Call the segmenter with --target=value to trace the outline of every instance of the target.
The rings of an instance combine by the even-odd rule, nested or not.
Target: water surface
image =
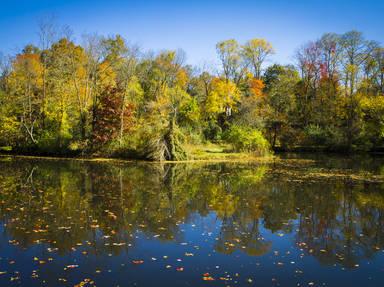
[[[384,160],[376,157],[327,157],[323,155],[289,155],[270,163],[161,164],[97,162],[10,158],[0,157],[0,286],[254,286],[382,286],[384,282]]]

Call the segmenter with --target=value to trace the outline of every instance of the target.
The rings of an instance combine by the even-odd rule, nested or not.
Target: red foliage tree
[[[124,99],[122,90],[118,88],[114,87],[109,87],[105,89],[101,95],[99,104],[95,111],[95,122],[93,126],[93,141],[94,145],[99,146],[103,145],[117,137],[120,131],[121,127],[121,117],[124,116],[124,125],[123,129],[126,130],[129,128],[131,120],[133,107],[132,104],[129,104],[124,107],[124,111],[122,114],[123,104],[123,99]]]

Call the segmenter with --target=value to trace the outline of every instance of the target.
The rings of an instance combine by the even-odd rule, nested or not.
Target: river
[[[307,154],[301,155],[280,155],[270,162],[185,163],[171,164],[108,161],[104,162],[7,157],[0,157],[0,286],[192,286],[382,286],[384,279],[384,159],[372,156],[358,156],[350,157]]]

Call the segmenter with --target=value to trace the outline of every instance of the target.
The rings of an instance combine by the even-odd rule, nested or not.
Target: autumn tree
[[[256,38],[248,41],[242,47],[242,54],[248,64],[251,68],[254,74],[254,77],[259,80],[261,77],[262,66],[268,56],[274,53],[274,51],[271,43],[268,42],[264,39],[260,39]]]
[[[36,137],[36,129],[40,115],[41,107],[41,99],[39,96],[42,86],[42,79],[41,77],[42,67],[40,59],[39,51],[36,47],[29,45],[23,51],[23,52],[17,55],[12,64],[12,71],[9,75],[10,96],[13,98],[15,113],[25,133],[25,139],[29,142],[35,144],[39,141]]]
[[[137,47],[132,46],[127,48],[123,56],[122,62],[117,71],[117,84],[123,91],[122,95],[121,104],[120,123],[119,142],[120,146],[122,145],[125,127],[126,127],[128,123],[124,122],[126,110],[128,108],[137,107],[141,103],[143,95],[143,91],[140,85],[138,77],[136,75],[136,71],[138,63],[137,57],[139,52]]]
[[[41,98],[41,117],[42,125],[44,128],[46,114],[48,91],[47,92],[48,86],[47,88],[48,76],[48,59],[47,55],[49,50],[53,44],[59,36],[59,31],[60,29],[56,22],[55,16],[51,15],[50,16],[43,18],[39,20],[38,27],[39,47],[41,51],[41,69],[42,87],[42,91],[40,96]]]
[[[244,62],[240,51],[240,47],[237,41],[233,39],[228,40],[217,43],[216,47],[217,53],[220,59],[222,65],[223,71],[224,76],[227,81],[232,81],[238,84],[240,80],[241,80],[243,76],[245,71],[244,66]]]
[[[82,62],[84,55],[83,49],[75,44],[67,38],[63,38],[53,44],[47,56],[48,72],[48,87],[53,96],[48,99],[47,115],[49,119],[55,123],[52,127],[52,133],[56,133],[58,147],[62,148],[70,138],[74,136],[71,132],[78,123],[78,119],[82,117],[78,111],[79,99],[82,87],[80,86],[79,79],[83,75]]]
[[[121,102],[123,98],[121,95],[124,91],[116,87],[106,87],[100,96],[100,101],[95,112],[95,122],[93,132],[93,138],[94,148],[99,148],[115,139],[119,135],[121,127],[120,118],[122,114],[122,104]],[[132,112],[127,106],[124,110],[123,116],[127,125]]]
[[[236,111],[236,105],[240,98],[240,92],[236,85],[232,81],[228,81],[218,78],[214,78],[212,82],[212,90],[206,100],[205,106],[206,104],[205,110],[208,114],[215,115],[223,113],[229,118],[232,114],[235,109]]]
[[[340,42],[343,49],[342,74],[344,86],[344,92],[346,99],[346,138],[349,146],[351,146],[360,133],[359,116],[359,103],[357,90],[361,76],[362,69],[364,65],[369,58],[370,55],[376,47],[376,43],[365,40],[361,32],[351,31],[341,35]]]
[[[146,59],[139,67],[140,80],[143,88],[146,114],[143,118],[145,119],[145,124],[148,129],[148,133],[150,145],[146,148],[149,152],[148,156],[160,159],[176,159],[185,158],[185,154],[181,147],[181,143],[183,136],[178,126],[190,111],[185,107],[192,102],[191,96],[187,93],[189,78],[187,71],[183,66],[184,54],[182,51],[165,51],[152,58]]]
[[[299,81],[299,74],[293,66],[282,66],[276,64],[268,67],[264,76],[265,87],[264,92],[268,95],[267,100],[268,107],[266,124],[267,136],[273,148],[274,148],[278,145],[283,146],[288,146],[295,142],[294,133],[294,129],[296,125],[296,87]]]
[[[4,56],[0,54],[0,146],[15,146],[21,139],[21,124],[17,116],[15,107],[15,103],[9,100],[9,91],[11,87],[9,85],[9,77],[11,70],[11,64],[9,60]]]
[[[233,124],[244,127],[249,127],[260,131],[264,130],[265,122],[265,114],[268,109],[266,105],[267,103],[267,96],[264,92],[264,88],[265,86],[263,80],[254,78],[253,74],[249,72],[246,76],[241,89],[241,96],[238,102],[238,112],[234,116]]]

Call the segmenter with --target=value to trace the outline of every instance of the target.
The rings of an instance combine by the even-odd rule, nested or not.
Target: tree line
[[[82,36],[81,44],[74,41],[68,28],[57,34],[57,28],[48,22],[40,26],[39,45],[27,45],[16,55],[2,57],[0,83],[0,146],[18,152],[71,155],[86,154],[112,155],[157,160],[181,160],[190,157],[185,144],[202,145],[208,142],[227,144],[235,151],[243,151],[262,155],[273,149],[287,150],[299,147],[308,147],[343,151],[380,149],[384,144],[384,49],[378,42],[366,40],[362,32],[352,31],[342,34],[329,33],[298,48],[293,65],[267,64],[270,56],[275,52],[271,43],[263,39],[253,39],[241,44],[232,39],[217,43],[216,48],[221,65],[218,72],[185,64],[185,54],[182,50],[144,53],[119,35],[105,37],[95,34]]]

